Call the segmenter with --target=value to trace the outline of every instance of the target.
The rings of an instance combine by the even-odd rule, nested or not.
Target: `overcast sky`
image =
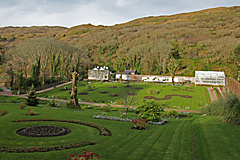
[[[221,7],[240,6],[240,0],[0,0],[0,27],[9,26],[42,26],[46,25],[51,26],[61,26],[70,27],[78,25],[90,23],[94,25],[113,25],[123,23],[137,18],[151,16],[170,15],[178,13],[188,12],[200,10],[210,8]]]

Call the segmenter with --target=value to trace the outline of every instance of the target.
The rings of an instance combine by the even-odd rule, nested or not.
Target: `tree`
[[[77,83],[76,78],[77,74],[78,73],[74,72],[72,74],[72,80],[73,78],[72,85],[72,89],[70,99],[70,104],[75,106],[79,106],[78,100],[77,97]]]
[[[39,103],[39,99],[37,99],[36,93],[34,89],[34,88],[33,84],[29,92],[28,93],[26,101],[26,105],[31,106],[37,106]]]
[[[235,47],[234,51],[234,55],[235,63],[237,66],[239,71],[240,69],[240,44],[239,44]]]
[[[128,111],[128,110],[130,107],[136,100],[136,95],[137,95],[135,91],[136,91],[133,86],[132,86],[126,85],[128,86],[123,86],[121,90],[121,93],[119,94],[123,104],[126,109],[126,114]]]
[[[18,79],[18,94],[20,94],[22,88],[23,82],[23,72],[20,72]]]
[[[127,63],[127,59],[124,57],[118,56],[118,58],[114,60],[114,66],[116,70],[120,73],[120,82],[122,82],[122,77],[123,73],[126,69],[128,65]]]
[[[172,79],[172,83],[174,86],[174,80],[175,74],[177,70],[179,65],[178,64],[176,60],[177,59],[171,58],[169,63],[168,66],[168,70],[170,71]]]
[[[12,87],[13,86],[14,76],[15,75],[13,69],[12,70],[12,65],[10,64],[8,64],[8,68],[6,72],[10,77],[10,87]]]
[[[150,100],[152,101],[146,101],[141,105],[137,107],[138,116],[143,119],[144,119],[148,121],[159,121],[161,120],[161,116],[164,111],[164,110],[161,104],[156,103],[154,100]]]

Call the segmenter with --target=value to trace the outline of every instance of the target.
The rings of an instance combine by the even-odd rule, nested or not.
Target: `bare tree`
[[[168,68],[171,73],[172,81],[173,86],[174,84],[174,80],[175,74],[178,68],[178,64],[176,59],[172,58],[171,60],[170,58],[170,61],[168,65]]]
[[[131,106],[131,104],[132,106],[137,99],[136,100],[136,96],[137,94],[135,88],[134,90],[134,86],[126,85],[128,86],[123,86],[121,91],[120,94],[120,99],[121,99],[123,103],[125,108],[126,108],[126,112],[127,114],[128,110]]]

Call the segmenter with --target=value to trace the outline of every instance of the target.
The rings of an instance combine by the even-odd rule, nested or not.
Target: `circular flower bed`
[[[103,91],[98,93],[102,94],[106,94],[110,92],[107,91]]]
[[[72,89],[60,89],[60,91],[65,91],[70,90]]]
[[[134,89],[138,90],[143,89],[145,88],[139,87],[135,88]]]
[[[116,86],[110,86],[112,87],[108,87],[111,88],[119,88]]]
[[[137,95],[137,93],[128,93],[128,95],[133,96],[133,95]]]
[[[47,126],[35,126],[27,127],[17,130],[17,132],[16,133],[22,136],[33,137],[47,137],[60,136],[69,134],[71,131],[70,129],[63,127],[49,125]]]
[[[80,93],[76,94],[78,95],[88,95],[90,93],[84,92]]]
[[[127,86],[123,86],[126,87],[133,87],[130,85],[125,85]]]
[[[179,96],[183,98],[192,98],[192,96],[186,95],[167,95],[163,98],[157,98],[153,96],[146,96],[143,98],[148,99],[162,100],[168,100],[172,98],[174,96]]]
[[[0,153],[24,153],[41,152],[58,151],[63,150],[77,148],[90,145],[94,145],[96,143],[92,142],[86,141],[82,140],[84,141],[61,145],[49,146],[41,146],[23,147],[14,147],[4,146],[0,146]],[[107,136],[111,136],[111,132],[107,129],[105,128],[92,123],[84,122],[73,120],[66,120],[48,119],[18,119],[20,120],[12,121],[16,123],[22,122],[43,121],[49,121],[64,122],[78,124],[87,126],[95,128],[100,131],[100,135]]]
[[[114,94],[109,95],[109,96],[114,97],[118,97],[119,95],[114,93]]]

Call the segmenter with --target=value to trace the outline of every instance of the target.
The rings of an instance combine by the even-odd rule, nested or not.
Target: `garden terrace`
[[[199,110],[208,103],[207,95],[205,91],[205,87],[199,86],[195,87],[181,86],[177,86],[158,84],[154,84],[132,83],[128,84],[120,83],[107,83],[93,82],[91,83],[92,91],[90,92],[87,90],[88,82],[84,81],[80,81],[82,82],[78,82],[78,97],[81,101],[86,102],[94,102],[101,103],[111,101],[116,104],[119,105],[122,101],[120,96],[125,87],[134,91],[136,98],[135,105],[141,104],[143,99],[150,96],[147,92],[149,89],[153,89],[158,90],[158,94],[153,96],[157,99],[161,99],[165,101],[160,101],[158,102],[164,105],[164,106],[168,106],[172,109],[172,106],[189,106],[193,110]],[[72,92],[59,92],[59,89],[55,89],[53,90],[38,94],[38,96],[46,98],[46,97],[51,98],[52,96],[57,97],[61,99],[69,100],[69,94]],[[67,85],[66,87],[71,89],[71,85]],[[187,100],[183,100],[184,98],[188,98]],[[64,87],[60,88],[60,89],[64,89]],[[132,86],[130,87],[126,87],[127,86]],[[153,97],[149,98],[152,99]]]

